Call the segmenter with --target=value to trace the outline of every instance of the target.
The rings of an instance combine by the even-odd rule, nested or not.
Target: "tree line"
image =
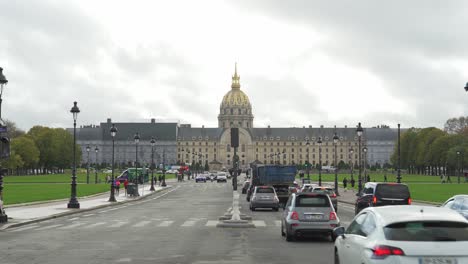
[[[434,127],[424,128],[412,128],[401,134],[400,141],[400,168],[407,169],[409,174],[442,175],[457,175],[468,162],[468,117],[462,117],[448,119],[443,130]],[[395,144],[395,149],[391,159],[393,165],[397,167],[398,161],[398,144]]]
[[[73,136],[63,128],[51,128],[43,126],[34,126],[27,132],[18,129],[14,123],[10,121],[6,121],[7,126],[10,139],[10,157],[2,162],[2,167],[8,170],[8,174],[15,174],[19,175],[28,174],[46,174],[50,172],[63,172],[63,170],[71,168],[73,164]],[[81,151],[79,145],[76,145],[76,151],[77,165],[81,160]]]

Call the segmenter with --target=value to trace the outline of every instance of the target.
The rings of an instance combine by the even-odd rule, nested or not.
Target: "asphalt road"
[[[290,242],[286,242],[280,233],[280,218],[283,211],[275,212],[268,210],[251,212],[245,200],[245,195],[240,196],[241,212],[253,216],[256,228],[242,229],[216,228],[217,219],[232,205],[232,189],[230,183],[202,183],[186,182],[178,184],[168,191],[158,193],[139,201],[55,219],[10,229],[0,232],[0,263],[5,264],[58,263],[56,264],[89,263],[233,263],[333,263],[333,243],[327,239],[319,237]],[[352,206],[339,204],[339,218],[346,226],[354,215]]]

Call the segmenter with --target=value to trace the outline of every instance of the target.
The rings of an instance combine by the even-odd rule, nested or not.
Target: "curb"
[[[5,229],[16,227],[27,225],[61,217],[80,213],[85,212],[91,211],[99,209],[127,203],[131,203],[132,202],[141,200],[160,192],[163,192],[173,187],[171,186],[166,187],[166,188],[155,191],[147,195],[138,197],[131,200],[129,200],[117,202],[101,205],[90,208],[84,209],[72,209],[72,211],[65,212],[44,217],[32,220],[22,222],[18,223],[6,224],[4,226],[0,226],[0,231],[7,230]]]

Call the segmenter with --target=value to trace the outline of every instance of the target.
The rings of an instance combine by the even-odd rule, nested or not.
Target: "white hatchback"
[[[335,240],[335,263],[377,263],[381,264],[394,263],[429,264],[468,264],[468,221],[455,211],[446,208],[438,207],[401,205],[401,206],[370,207],[363,210],[355,217],[346,230],[342,227],[336,227],[333,233]]]

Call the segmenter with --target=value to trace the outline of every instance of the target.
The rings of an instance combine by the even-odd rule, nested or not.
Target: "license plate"
[[[453,258],[441,257],[425,257],[419,259],[419,264],[457,264],[457,260]]]
[[[305,219],[308,220],[313,220],[322,219],[322,215],[305,215]]]

